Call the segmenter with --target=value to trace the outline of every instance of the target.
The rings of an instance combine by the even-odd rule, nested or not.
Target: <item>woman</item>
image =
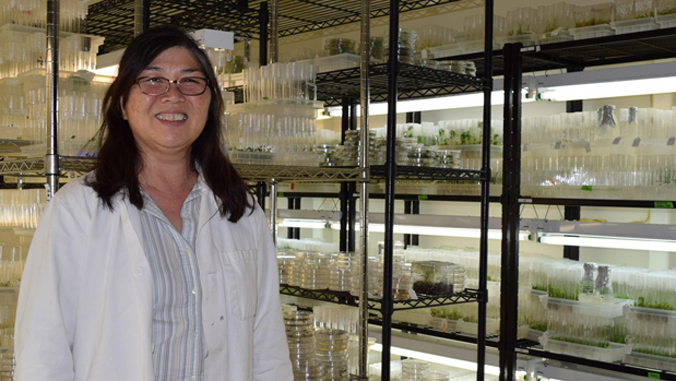
[[[20,290],[16,329],[16,381],[87,380],[91,381],[258,380],[293,380],[281,314],[274,247],[264,214],[252,201],[245,185],[223,152],[221,134],[223,103],[215,76],[208,59],[191,38],[176,29],[165,27],[147,31],[131,42],[120,62],[119,74],[105,96],[99,160],[93,173],[62,188],[50,203],[36,231],[28,256]]]

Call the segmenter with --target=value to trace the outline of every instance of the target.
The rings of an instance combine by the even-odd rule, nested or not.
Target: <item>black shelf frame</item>
[[[594,38],[531,46],[521,48],[523,60],[523,72],[532,72],[561,69],[572,70],[589,67],[646,61],[671,58],[676,57],[676,27],[655,30]],[[472,53],[448,57],[439,57],[438,60],[458,59],[463,60],[473,60],[477,67],[477,75],[483,72],[485,65],[483,53]],[[506,71],[505,49],[494,50],[493,70],[495,75],[504,75]]]
[[[490,181],[490,176],[486,171],[478,170],[468,170],[448,168],[422,167],[410,166],[396,166],[396,180],[433,180],[466,181]],[[386,176],[386,166],[372,166],[370,170],[371,178],[376,179],[384,179]]]
[[[439,307],[481,301],[481,293],[476,289],[466,289],[461,292],[443,296],[432,296],[420,295],[416,300],[398,300],[394,301],[394,310],[398,311],[425,308]],[[285,295],[292,296],[321,301],[347,305],[349,306],[358,307],[359,298],[345,291],[319,290],[308,290],[300,287],[280,284],[280,294]],[[383,299],[370,299],[368,304],[369,310],[379,311],[383,310],[379,305]]]
[[[262,28],[261,18],[263,13],[268,13],[268,1],[254,0],[202,0],[198,1],[186,0],[146,0],[146,8],[149,12],[146,18],[146,27],[167,24],[178,25],[187,29],[196,30],[205,28],[235,32],[237,37],[260,39],[267,36],[267,28]],[[360,18],[360,0],[345,0],[338,2],[331,0],[289,0],[278,2],[278,34],[280,38],[358,22]],[[133,37],[134,23],[134,0],[104,0],[89,5],[85,29],[86,33],[106,37],[105,44],[101,49],[102,53],[126,47]],[[484,3],[480,0],[408,0],[400,5],[400,12],[414,11],[436,6],[443,6],[450,11],[459,11],[479,7]],[[386,17],[390,15],[389,0],[371,0],[370,18]]]
[[[484,81],[478,77],[455,73],[406,64],[397,63],[399,73],[397,89],[397,100],[415,99],[445,95],[479,92],[484,89]],[[318,100],[324,101],[326,106],[341,106],[345,99],[358,99],[360,94],[360,68],[347,69],[318,73],[316,78]],[[369,67],[370,95],[371,102],[385,102],[389,99],[388,88],[388,64],[374,64]]]
[[[520,204],[545,205],[577,206],[612,207],[641,208],[673,209],[674,205],[676,205],[676,200],[636,200],[592,199],[576,199],[554,198],[534,198],[521,196],[519,200]],[[673,206],[668,207],[669,203]]]
[[[177,25],[191,30],[195,30],[207,28],[234,32],[238,37],[251,38],[259,38],[262,33],[267,33],[267,28],[261,28],[259,10],[264,2],[259,2],[259,7],[255,9],[248,7],[245,1],[202,0],[198,1],[184,0],[145,0],[149,5],[149,11],[147,19],[149,27],[167,24]],[[89,5],[84,30],[88,34],[106,37],[104,44],[100,49],[100,53],[105,53],[124,48],[129,44],[133,37],[134,29],[134,0],[104,0]]]

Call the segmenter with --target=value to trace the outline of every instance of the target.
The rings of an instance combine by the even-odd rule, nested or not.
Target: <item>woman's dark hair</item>
[[[191,166],[193,170],[200,169],[207,184],[216,196],[221,216],[227,217],[229,221],[236,222],[242,217],[248,208],[253,208],[248,188],[231,163],[224,151],[222,131],[224,107],[220,89],[209,59],[192,38],[175,27],[163,26],[150,29],[135,38],[127,48],[120,61],[118,75],[108,90],[103,101],[103,123],[97,134],[100,146],[100,150],[94,170],[94,175],[86,183],[93,188],[99,197],[108,208],[113,209],[112,197],[120,191],[124,191],[131,204],[140,209],[144,206],[137,175],[144,169],[140,153],[128,123],[123,116],[123,108],[127,101],[129,93],[139,75],[156,57],[169,48],[180,47],[188,49],[197,62],[201,70],[208,79],[208,88],[211,93],[211,97],[206,124],[202,132],[191,147]]]

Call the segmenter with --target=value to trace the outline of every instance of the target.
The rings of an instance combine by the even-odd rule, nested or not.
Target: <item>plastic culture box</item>
[[[676,27],[676,0],[656,0],[656,20],[661,28],[667,28]]]
[[[652,0],[616,0],[613,15],[613,21],[610,26],[615,30],[616,34],[621,34],[638,32],[642,31],[658,29],[660,26],[656,23],[655,16],[655,10]]]
[[[550,338],[547,332],[539,339],[545,351],[564,354],[607,362],[613,362],[622,360],[625,356],[631,353],[631,347],[623,344],[609,343],[605,346],[591,346],[584,343],[577,343],[557,340]]]
[[[614,3],[604,3],[590,6],[581,6],[577,7],[574,14],[575,24],[575,28],[570,29],[570,33],[573,35],[575,40],[615,35],[614,31],[609,25],[612,19]]]

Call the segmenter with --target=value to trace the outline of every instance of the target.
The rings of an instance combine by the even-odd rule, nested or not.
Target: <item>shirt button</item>
[[[194,288],[192,291],[192,294],[196,294],[196,290]]]
[[[144,272],[144,269],[142,267],[138,266],[134,268],[133,272],[135,276],[142,276]]]
[[[193,336],[196,337],[200,336],[199,335],[197,332],[193,332]]]
[[[183,252],[187,254],[191,251],[190,250],[186,248],[182,250],[184,251]]]

